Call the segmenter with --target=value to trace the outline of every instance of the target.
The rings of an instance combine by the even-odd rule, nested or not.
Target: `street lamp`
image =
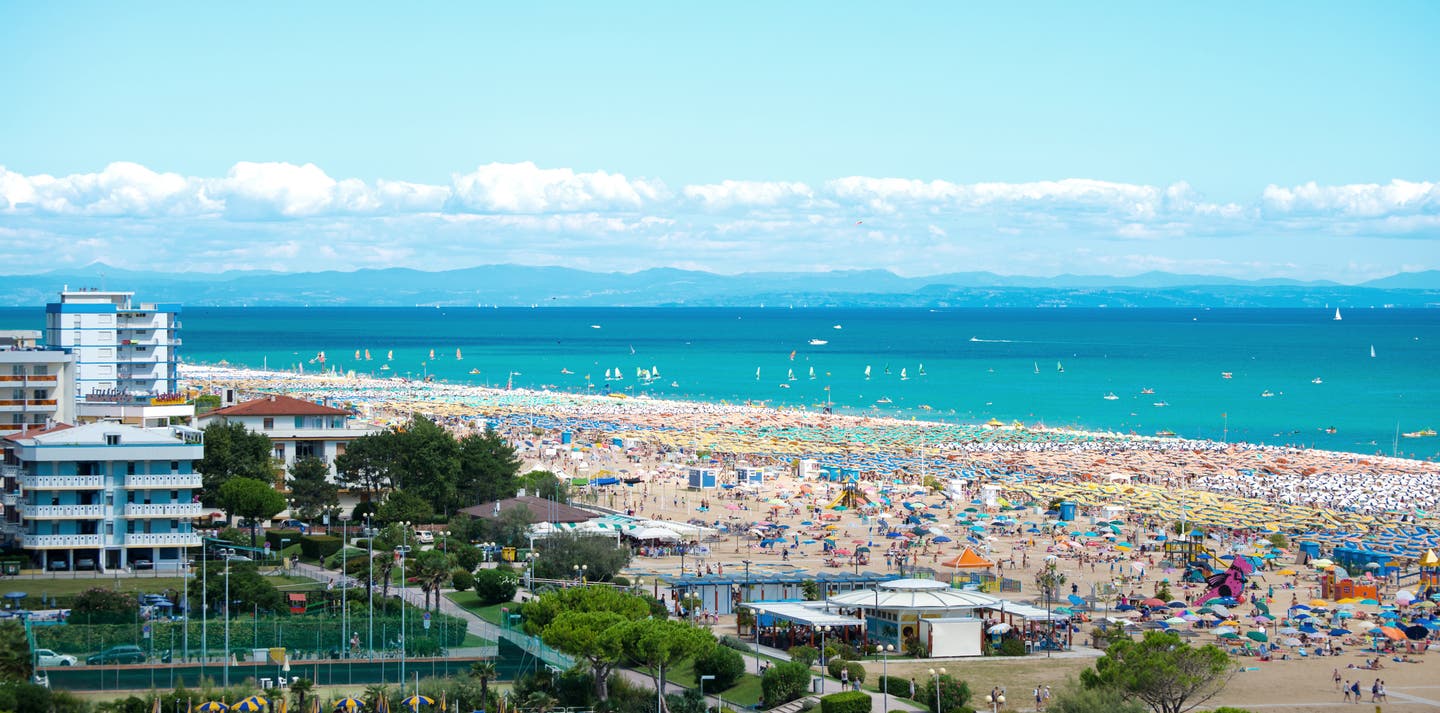
[[[225,645],[224,685],[228,688],[229,684],[230,665],[232,657],[230,643],[230,616],[229,611],[231,603],[230,598],[230,564],[234,549],[228,549],[225,558],[225,605],[224,609],[225,625],[224,629]]]
[[[374,585],[373,568],[374,553],[373,549],[375,534],[371,521],[371,515],[368,511],[365,516],[366,521],[367,563],[368,572],[367,577],[367,647],[369,660],[373,663],[374,657],[373,632],[373,597]]]
[[[946,669],[942,667],[938,671],[935,669],[929,669],[929,673],[932,677],[935,688],[936,713],[941,713],[940,696],[940,692],[939,677],[947,674]]]
[[[821,688],[820,693],[824,693],[826,666],[826,651],[825,640],[827,633],[831,631],[832,627],[828,625],[823,625],[817,628],[821,634],[822,645],[820,651],[820,664],[822,668],[821,673]]]
[[[585,583],[585,575],[588,569],[588,564],[583,565],[572,565],[572,571],[574,572],[576,580],[579,584],[584,585]]]
[[[405,679],[406,653],[405,647],[406,641],[406,598],[405,593],[406,577],[405,572],[406,554],[405,550],[408,549],[408,536],[411,525],[410,521],[403,521],[402,526],[402,546],[399,552],[401,571],[400,593],[401,611],[402,616],[400,633],[398,639],[400,647],[400,680],[403,686]]]
[[[882,709],[889,712],[888,697],[889,680],[888,673],[888,656],[896,650],[894,644],[884,644],[879,648],[882,658],[882,680],[883,702]]]
[[[704,706],[704,682],[707,680],[715,680],[715,675],[702,675],[698,677],[699,683],[699,690],[702,700],[702,706]]]
[[[341,569],[340,583],[342,588],[342,615],[341,650],[348,650],[349,635],[348,626],[349,613],[348,608],[348,584],[347,580],[348,574],[346,563],[348,559],[348,540],[346,536],[348,532],[348,522],[351,518],[351,514],[342,512],[340,517],[342,525],[342,538],[341,551],[342,555],[340,559]],[[283,548],[281,553],[283,559]]]
[[[998,713],[1001,707],[1006,701],[1005,696],[997,691],[992,691],[992,693],[986,695],[985,700],[992,708],[992,713]]]
[[[526,589],[533,591],[533,570],[535,562],[538,558],[537,552],[531,551],[526,554]]]

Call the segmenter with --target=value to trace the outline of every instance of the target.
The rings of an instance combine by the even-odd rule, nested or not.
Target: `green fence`
[[[225,652],[225,620],[213,617],[207,621],[159,620],[120,624],[87,624],[73,620],[68,623],[34,627],[36,646],[78,656],[83,664],[85,657],[118,645],[136,645],[155,660],[164,660],[166,651],[174,662],[199,659],[223,660]],[[345,627],[340,617],[311,615],[263,616],[237,616],[230,621],[230,651],[248,659],[254,649],[287,648],[292,659],[330,658],[337,652],[351,650],[346,636],[358,637],[360,650],[399,650],[402,619],[396,614],[367,619],[364,615],[352,616]],[[422,612],[408,611],[404,621],[405,649],[411,655],[435,655],[460,645],[466,637],[465,622],[455,617],[431,612],[428,624]]]

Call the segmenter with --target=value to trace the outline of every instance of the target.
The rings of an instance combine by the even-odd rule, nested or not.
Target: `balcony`
[[[124,546],[135,546],[186,547],[196,547],[200,545],[200,536],[195,533],[132,533],[124,535]]]
[[[22,475],[19,479],[20,486],[27,490],[71,490],[100,489],[104,487],[104,476],[36,476]]]
[[[10,387],[17,384],[34,384],[55,385],[58,380],[56,375],[0,375],[0,383]]]
[[[19,500],[19,492],[4,492],[0,494],[0,504],[9,507],[15,506]]]
[[[21,537],[21,547],[25,549],[60,549],[83,548],[97,548],[101,546],[101,534],[76,534],[46,535],[24,534]]]
[[[198,503],[154,503],[150,504],[134,503],[124,505],[124,516],[128,518],[193,518],[202,515],[202,506]]]
[[[34,505],[23,502],[18,506],[23,518],[31,520],[46,519],[100,519],[104,517],[104,506],[100,504],[84,505]]]
[[[9,410],[19,408],[42,408],[54,410],[57,405],[57,399],[0,399],[0,410]]]
[[[186,474],[173,473],[165,474],[128,475],[125,479],[125,487],[133,489],[188,489],[201,487],[201,476],[197,474]]]

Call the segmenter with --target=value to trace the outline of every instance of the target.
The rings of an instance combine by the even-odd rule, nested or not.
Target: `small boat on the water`
[[[560,373],[563,375],[570,375],[575,373],[567,368],[562,368]]]
[[[1038,362],[1032,362],[1035,375],[1040,373],[1040,371],[1038,366]]]
[[[1269,398],[1274,396],[1274,393],[1268,390],[1263,390],[1260,396],[1263,398]]]
[[[1373,343],[1370,347],[1370,357],[1375,359],[1376,355],[1375,349],[1373,345]]]
[[[1112,392],[1110,392],[1103,396],[1103,400],[1112,401],[1117,400],[1120,398]]]
[[[787,381],[792,382],[798,380],[794,373],[793,369],[789,369],[787,373]]]
[[[1057,362],[1057,373],[1064,373],[1064,369],[1062,364],[1058,361]]]
[[[758,366],[755,373],[755,377],[757,381],[760,380],[761,376],[761,370]]]
[[[816,374],[813,366],[809,368],[808,377],[811,380],[817,379]]]
[[[383,364],[380,369],[381,371],[390,370],[391,367],[387,364]]]
[[[889,404],[893,403],[892,400],[887,397],[883,397],[874,402],[877,404]]]
[[[1337,307],[1334,314],[1333,321],[1341,321],[1342,317],[1340,309]]]
[[[1312,385],[1313,384],[1322,384],[1323,382],[1322,378],[1320,377],[1316,377],[1311,380]]]
[[[1414,438],[1433,437],[1437,435],[1437,431],[1434,429],[1423,429],[1418,431],[1403,433],[1401,437],[1408,438]]]
[[[900,381],[908,381],[909,377],[905,368],[902,367],[900,374]]]
[[[814,346],[822,346],[828,344],[828,340],[816,339],[809,340],[809,345]]]
[[[1174,431],[1166,429],[1164,430],[1156,431],[1156,435],[1162,437],[1172,437],[1176,435]]]
[[[435,353],[434,349],[430,349],[429,352],[429,359],[434,360],[435,358]]]
[[[1165,401],[1153,402],[1153,406],[1158,407],[1167,407],[1169,404]]]
[[[1221,373],[1222,379],[1232,379],[1233,377],[1232,372],[1225,371]]]
[[[866,365],[864,372],[864,378],[868,381],[871,377],[871,365]]]
[[[371,360],[371,356],[370,352],[367,348],[365,351],[364,349],[364,359],[367,361]]]
[[[457,361],[459,360],[463,360],[463,358],[462,353],[460,348],[457,348],[455,357]]]
[[[392,360],[394,359],[393,354],[393,350],[387,350],[387,354],[386,358],[388,362],[388,360]]]
[[[1153,388],[1146,387],[1141,390],[1139,394],[1146,395],[1153,395],[1155,392]]]
[[[477,375],[481,373],[479,369],[477,368],[473,368],[468,372],[473,375]]]
[[[1325,433],[1333,435],[1333,434],[1337,433],[1338,429],[1333,426],[1323,429]]]

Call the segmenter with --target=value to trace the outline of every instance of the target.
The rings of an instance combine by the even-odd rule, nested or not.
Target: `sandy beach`
[[[1389,528],[1434,524],[1428,511],[1440,491],[1440,464],[1334,453],[1095,433],[902,421],[744,406],[489,389],[443,384],[186,366],[192,388],[271,392],[352,405],[367,419],[385,425],[421,412],[459,433],[489,425],[509,436],[530,465],[589,480],[608,475],[635,482],[608,487],[580,486],[576,499],[642,518],[703,524],[720,532],[685,558],[685,572],[736,572],[748,564],[752,572],[931,570],[937,578],[951,574],[943,564],[967,547],[997,564],[992,572],[1023,583],[1017,601],[1034,602],[1034,575],[1048,556],[1067,577],[1064,593],[1088,598],[1108,586],[1132,599],[1151,597],[1165,584],[1176,599],[1188,601],[1202,591],[1163,557],[1158,540],[1165,525],[1178,519],[1207,530],[1206,546],[1220,553],[1270,556],[1251,578],[1273,618],[1259,621],[1235,608],[1232,622],[1200,617],[1174,628],[1195,642],[1216,642],[1215,625],[1232,624],[1240,631],[1265,631],[1277,642],[1287,640],[1295,605],[1317,603],[1319,569],[1298,564],[1295,549],[1273,550],[1267,534],[1321,532],[1347,537],[1381,536]],[[1304,710],[1342,702],[1330,679],[1332,668],[1368,683],[1374,678],[1392,679],[1390,710],[1432,710],[1433,655],[1420,664],[1390,663],[1380,672],[1346,669],[1364,662],[1365,631],[1395,597],[1398,587],[1378,579],[1382,600],[1376,604],[1345,605],[1350,634],[1304,636],[1304,647],[1284,646],[1269,660],[1237,655],[1242,669],[1221,701],[1271,710]],[[988,659],[950,663],[981,687],[1004,684],[1022,702],[1036,682],[1058,683],[1076,665],[1030,666]],[[768,468],[764,484],[696,491],[686,488],[685,473],[694,463],[726,469],[742,464]],[[794,462],[804,458],[853,471],[865,503],[841,511],[827,508],[844,489],[841,483],[797,476]],[[681,560],[672,549],[637,556],[630,570],[641,578],[679,573]],[[1053,498],[1078,501],[1082,517],[1059,528],[1045,508]],[[922,533],[895,537],[896,526],[914,511],[927,513]],[[768,544],[752,535],[754,525],[785,525],[783,540]],[[1295,649],[1316,650],[1327,642],[1347,650],[1340,656],[1301,659]],[[734,633],[733,617],[715,620],[716,633]],[[1114,516],[1103,529],[1092,524],[1107,505]],[[992,485],[1004,510],[981,502]],[[895,664],[889,668],[922,672],[933,664]],[[1116,615],[1109,604],[1085,618]],[[573,434],[569,446],[559,443],[563,430]]]

